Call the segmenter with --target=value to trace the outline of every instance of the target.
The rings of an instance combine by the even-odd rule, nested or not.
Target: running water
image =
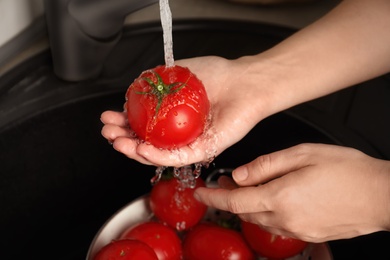
[[[214,159],[216,152],[216,142],[217,142],[215,137],[206,136],[206,140],[211,141],[211,148],[207,149],[206,154],[207,152],[208,162],[202,163],[196,163],[192,165],[188,165],[181,167],[174,167],[174,175],[181,183],[181,188],[194,188],[196,184],[196,179],[200,176],[201,172],[202,166],[208,167],[209,163]],[[172,16],[169,4],[169,0],[159,0],[160,12],[160,16],[163,32],[164,51],[165,63],[166,67],[173,67],[174,65],[173,45],[172,30]],[[155,175],[151,180],[152,185],[156,184],[161,178],[161,176],[167,167],[161,166],[156,168]]]
[[[189,145],[190,148],[196,149],[197,143],[200,139],[207,144],[205,152],[206,159],[205,161],[196,163],[191,165],[187,165],[180,167],[174,167],[173,169],[174,177],[181,181],[181,189],[188,188],[195,188],[196,180],[201,174],[202,167],[208,168],[209,166],[215,158],[217,153],[217,148],[218,140],[215,128],[211,124],[211,118],[209,118],[206,123],[205,130],[201,137]],[[175,149],[171,151],[170,156],[172,160],[180,161],[184,163],[187,159],[180,151],[180,149]],[[154,185],[160,180],[163,173],[168,167],[162,166],[158,166],[155,171],[155,176],[151,180],[151,184]]]
[[[200,176],[202,164],[198,163],[197,163],[195,164],[194,165],[194,169],[192,166],[188,165],[182,167],[176,168],[175,166],[174,171],[174,176],[179,180],[180,180],[181,185],[180,189],[191,188],[195,188],[196,184],[196,179]]]
[[[159,0],[160,10],[160,17],[163,30],[164,51],[165,63],[166,67],[170,67],[174,66],[173,46],[172,31],[172,16],[171,11],[169,5],[169,0]]]
[[[201,169],[203,165],[202,163],[196,163],[192,166],[193,165],[188,165],[180,167],[173,167],[173,173],[174,177],[178,179],[180,182],[180,189],[193,188],[195,188],[196,184],[196,179],[200,176],[201,172]],[[155,172],[155,176],[150,180],[152,185],[153,185],[159,182],[163,173],[163,172],[168,168],[164,166],[160,166],[156,168]]]

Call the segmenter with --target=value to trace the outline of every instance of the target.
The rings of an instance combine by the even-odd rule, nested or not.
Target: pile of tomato
[[[307,242],[271,234],[250,223],[241,221],[237,218],[229,219],[229,225],[221,225],[221,222],[207,219],[206,215],[208,208],[193,197],[194,189],[183,186],[177,178],[163,179],[156,184],[152,188],[149,199],[150,210],[155,214],[153,218],[129,227],[116,239],[101,249],[95,256],[94,260],[120,259],[145,260],[151,259],[172,260],[237,259],[247,260],[256,259],[260,256],[272,259],[284,259],[295,255],[303,251],[307,247]],[[199,177],[196,181],[196,187],[205,186],[205,182]]]

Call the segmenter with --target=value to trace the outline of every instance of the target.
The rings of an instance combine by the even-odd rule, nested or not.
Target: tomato
[[[256,225],[248,222],[242,221],[241,223],[241,227],[243,235],[250,246],[255,252],[262,256],[274,259],[282,259],[294,256],[303,251],[307,247],[307,242],[292,238],[272,234]]]
[[[146,222],[143,222],[129,228],[121,235],[120,239],[127,238],[136,239],[141,241],[145,243],[151,247],[155,252],[159,260],[178,260],[182,259],[182,252],[181,241],[179,237],[174,229],[163,224],[157,222],[150,221]]]
[[[213,223],[200,223],[190,230],[185,236],[183,244],[183,251],[184,259],[189,260],[202,260],[207,259],[220,260],[231,259],[240,260],[255,259],[254,254],[249,247],[243,237],[238,231],[219,226]]]
[[[171,178],[167,180],[162,178],[157,184],[155,184],[152,188],[150,195],[150,207],[155,216],[163,222],[179,231],[186,230],[195,225],[203,218],[207,210],[207,206],[195,199],[193,195],[196,188],[205,186],[204,181],[200,178],[196,179],[196,183],[195,188],[184,188],[183,186],[177,178]]]
[[[109,260],[107,259],[114,260],[156,260],[158,259],[153,249],[143,242],[137,240],[129,239],[124,239],[122,240],[114,240],[102,248],[100,250],[93,259],[96,260]]]
[[[156,68],[144,71],[129,87],[126,93],[126,99],[125,108],[127,112],[129,125],[139,138],[159,148],[171,149],[178,148],[189,144],[195,140],[204,130],[210,109],[210,105],[205,88],[200,80],[187,68],[176,66],[171,67],[157,66]]]

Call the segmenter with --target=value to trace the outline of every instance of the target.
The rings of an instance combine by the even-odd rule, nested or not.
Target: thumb
[[[295,146],[283,150],[260,156],[251,162],[236,168],[231,175],[236,183],[241,186],[248,186],[260,184],[282,176],[290,172],[292,172],[309,165],[310,154],[316,150],[312,147],[316,145],[306,144],[303,144]]]

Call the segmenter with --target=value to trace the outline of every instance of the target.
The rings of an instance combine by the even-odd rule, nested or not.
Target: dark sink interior
[[[20,65],[2,78],[0,84],[0,203],[1,207],[0,226],[4,259],[18,259],[27,257],[31,259],[84,259],[91,241],[100,227],[113,213],[133,199],[149,191],[150,187],[149,179],[153,176],[155,168],[132,161],[114,150],[100,134],[102,125],[99,119],[101,112],[108,109],[121,110],[124,102],[124,94],[129,84],[143,70],[163,63],[162,33],[159,22],[125,28],[123,37],[106,62],[104,71],[100,78],[82,82],[64,82],[54,75],[49,51],[44,52]],[[176,59],[202,55],[216,55],[233,58],[249,54],[254,54],[271,47],[292,33],[293,30],[269,25],[227,21],[196,20],[174,22],[174,51]],[[293,110],[277,114],[263,121],[243,140],[220,155],[209,168],[203,171],[203,177],[216,168],[235,167],[250,161],[260,155],[303,142],[316,142],[354,145],[349,137],[345,139],[329,130],[308,120],[305,113],[300,114]],[[378,233],[354,239],[330,242],[335,259],[381,259],[388,254],[389,233]],[[358,141],[355,146],[360,146],[365,141]]]

